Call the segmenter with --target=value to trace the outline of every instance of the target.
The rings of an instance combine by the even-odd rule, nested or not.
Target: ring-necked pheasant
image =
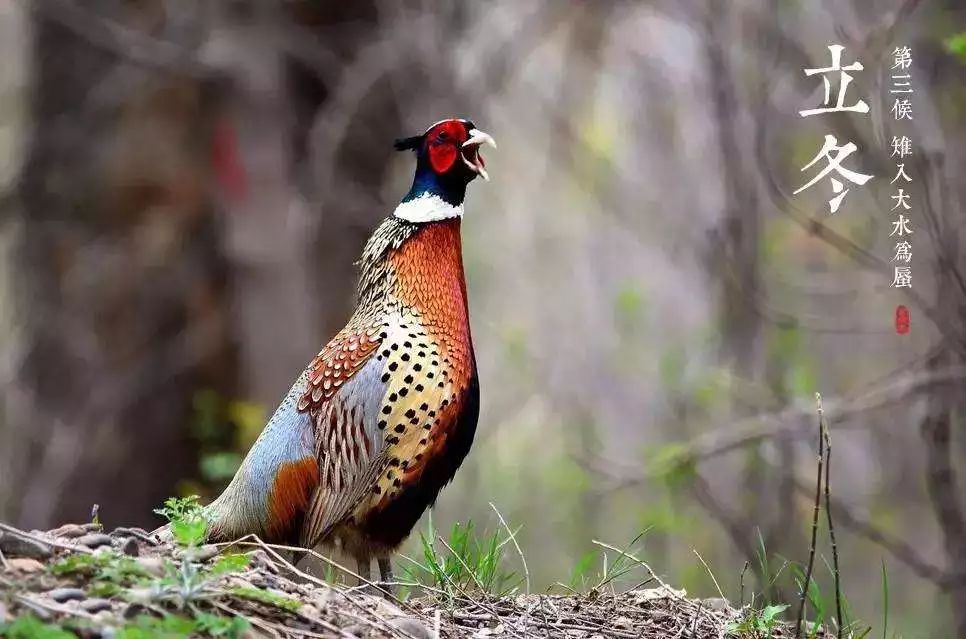
[[[282,401],[225,491],[208,508],[212,539],[227,540],[254,533],[271,542],[297,543],[304,547],[337,543],[358,562],[359,575],[369,580],[371,558],[377,558],[382,581],[392,581],[390,557],[465,458],[473,440],[479,410],[479,389],[469,322],[461,249],[460,226],[466,187],[477,175],[489,179],[478,147],[494,140],[465,119],[448,119],[432,125],[424,134],[395,141],[396,150],[413,150],[418,160],[411,190],[369,238],[362,255],[357,307],[347,325],[315,357]]]

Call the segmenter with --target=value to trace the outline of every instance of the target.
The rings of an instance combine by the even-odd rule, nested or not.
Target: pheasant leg
[[[383,557],[378,559],[378,564],[380,573],[381,587],[392,596],[395,596],[394,578],[391,561],[388,557]]]

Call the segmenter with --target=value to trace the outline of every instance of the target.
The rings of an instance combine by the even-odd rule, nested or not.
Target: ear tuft
[[[419,149],[423,138],[423,136],[411,136],[413,137],[402,138],[395,140],[394,145],[395,150],[400,151],[411,150],[415,151]]]

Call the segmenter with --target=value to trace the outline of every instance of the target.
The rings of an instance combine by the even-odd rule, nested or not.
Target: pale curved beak
[[[497,146],[495,140],[488,134],[477,129],[471,129],[469,132],[469,138],[462,144],[462,148],[467,149],[471,152],[469,158],[464,154],[460,154],[467,167],[481,176],[484,180],[489,181],[489,177],[482,157],[479,152],[479,147],[484,144],[488,144],[495,149]]]
[[[497,145],[494,139],[488,134],[477,129],[471,129],[469,132],[470,138],[461,146],[465,147],[473,145],[478,145],[487,144],[496,149]]]

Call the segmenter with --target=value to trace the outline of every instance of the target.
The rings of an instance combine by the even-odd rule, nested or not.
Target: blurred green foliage
[[[946,51],[952,54],[962,60],[966,62],[966,31],[964,31],[947,38],[943,41],[943,45]]]
[[[774,604],[767,606],[760,610],[750,609],[743,619],[731,623],[726,629],[727,636],[747,637],[751,639],[771,639],[781,614],[789,607],[784,604]]]
[[[179,490],[184,495],[195,493],[215,494],[231,479],[243,460],[245,453],[261,432],[267,417],[266,408],[259,404],[241,399],[226,398],[210,388],[196,392],[193,398],[193,415],[190,431],[198,446],[198,478],[186,478]]]
[[[31,614],[17,618],[10,623],[0,624],[0,632],[8,639],[77,639],[76,634],[63,628],[58,624],[46,623]]]

